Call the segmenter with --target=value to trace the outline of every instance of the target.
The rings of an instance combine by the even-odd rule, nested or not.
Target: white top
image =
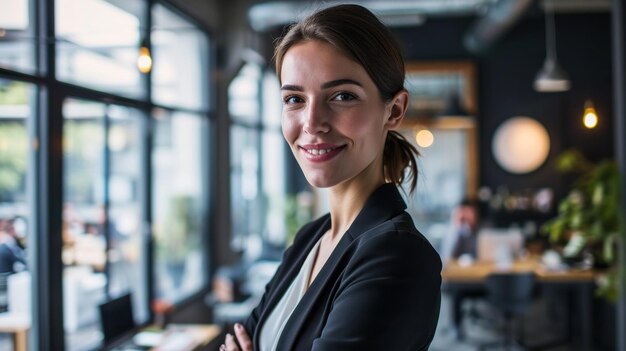
[[[260,351],[275,351],[279,340],[286,323],[307,289],[307,285],[320,244],[320,239],[310,251],[299,272],[285,293],[269,315],[261,327],[260,342]]]

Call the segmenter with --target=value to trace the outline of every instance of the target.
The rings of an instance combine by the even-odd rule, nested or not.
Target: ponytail
[[[420,155],[418,150],[402,135],[395,131],[389,131],[385,143],[383,154],[383,166],[384,176],[387,181],[393,182],[396,186],[401,186],[405,179],[405,169],[408,169],[408,177],[411,179],[409,189],[411,193],[415,191],[417,184],[418,174],[417,159]]]

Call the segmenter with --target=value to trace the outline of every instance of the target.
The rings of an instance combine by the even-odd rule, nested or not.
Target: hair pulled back
[[[364,7],[357,5],[338,5],[317,11],[302,21],[291,26],[283,37],[278,40],[274,54],[278,79],[282,81],[281,72],[284,56],[290,48],[299,43],[309,40],[316,40],[328,43],[336,48],[349,58],[358,63],[363,67],[375,84],[383,101],[388,102],[399,92],[404,89],[405,71],[404,60],[399,46],[389,29],[372,13]],[[397,185],[401,185],[405,178],[405,169],[409,169],[408,175],[411,179],[410,188],[411,192],[415,190],[417,183],[418,172],[416,159],[420,155],[416,148],[399,133],[394,131],[389,131],[385,143],[383,154],[383,170],[386,181],[392,182]]]

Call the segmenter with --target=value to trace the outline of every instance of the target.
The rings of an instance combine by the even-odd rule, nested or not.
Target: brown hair
[[[364,7],[357,5],[338,5],[317,11],[299,23],[292,25],[283,37],[278,40],[274,54],[277,76],[281,81],[281,70],[284,56],[291,47],[303,41],[310,40],[318,40],[332,45],[348,57],[361,65],[366,71],[377,87],[383,101],[388,102],[399,92],[404,89],[405,71],[403,57],[399,46],[389,29],[373,14]],[[389,131],[385,143],[383,154],[383,169],[385,180],[401,186],[405,178],[405,169],[409,167],[409,174],[411,178],[410,191],[414,191],[417,184],[418,170],[416,161],[419,154],[416,148],[399,133],[394,131]]]

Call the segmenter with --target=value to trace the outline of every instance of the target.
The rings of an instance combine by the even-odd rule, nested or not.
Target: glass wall
[[[135,109],[82,100],[68,99],[64,105],[64,191],[63,214],[63,259],[65,266],[63,276],[64,322],[68,350],[80,350],[95,346],[100,343],[98,305],[106,301],[107,296],[116,297],[127,292],[133,293],[136,321],[141,322],[148,318],[145,279],[145,254],[142,234],[140,184],[140,130],[141,112]]]
[[[35,170],[31,155],[33,151],[33,127],[35,123],[36,87],[32,84],[0,78],[0,323],[6,328],[27,324],[31,322],[31,278],[32,267],[29,257],[32,247],[36,240],[36,236],[32,231],[33,216],[32,179]],[[6,349],[5,341],[0,338],[0,349]]]
[[[208,282],[209,193],[210,109],[210,41],[205,32],[195,23],[164,1],[128,0],[57,0],[44,16],[36,16],[36,7],[44,3],[32,0],[0,0],[0,237],[0,253],[11,252],[15,261],[0,267],[0,323],[31,325],[28,350],[93,350],[102,347],[103,335],[100,325],[98,305],[128,292],[132,293],[134,318],[137,323],[147,322],[151,315],[150,307],[157,298],[176,303],[202,291]],[[152,51],[153,71],[141,73],[137,65],[140,47],[145,45]],[[56,35],[40,33],[35,28],[45,29],[45,23],[36,23],[36,19],[53,15]],[[12,338],[0,334],[0,350],[12,348]],[[55,191],[38,191],[54,184],[62,186],[62,195],[57,196]],[[45,268],[62,261],[63,272],[53,272]],[[24,318],[3,314],[18,307]],[[30,305],[32,301],[55,302],[42,308]],[[39,276],[30,277],[31,267],[40,267]],[[44,290],[30,292],[32,280]],[[41,254],[30,266],[29,253]],[[54,57],[46,58],[48,45],[53,47]],[[32,321],[29,310],[36,311],[40,320]],[[7,293],[7,280],[18,282],[10,284],[14,293]],[[56,152],[62,144],[62,154]]]
[[[151,37],[154,62],[152,76],[153,99],[157,104],[180,107],[197,110],[205,109],[209,106],[206,93],[209,81],[208,64],[208,40],[205,33],[193,26],[186,20],[163,5],[157,4],[153,8],[153,25]]]
[[[142,42],[141,29],[144,25],[145,2],[140,0],[113,1],[99,0],[55,0],[55,21],[57,38],[56,43],[56,67],[58,79],[72,83],[110,92],[140,97],[145,96],[146,92],[141,85],[141,72],[135,67],[139,48]]]
[[[5,68],[30,73],[35,73],[35,48],[37,41],[35,34],[34,26],[31,20],[33,13],[30,0],[0,0],[0,41],[0,68]]]
[[[231,216],[232,239],[231,244],[234,249],[243,251],[248,258],[253,260],[279,250],[270,250],[274,247],[283,247],[287,241],[290,210],[294,208],[295,202],[289,203],[287,197],[285,145],[280,128],[281,112],[281,103],[277,78],[271,71],[263,71],[261,66],[255,63],[245,63],[229,86],[229,112],[233,121],[230,130],[231,198]]]
[[[199,115],[184,113],[169,113],[157,110],[154,115],[155,121],[155,137],[152,152],[152,211],[154,218],[153,226],[155,242],[155,260],[154,264],[155,282],[155,294],[158,298],[176,302],[199,290],[207,281],[205,243],[207,197],[206,178],[207,151],[206,144],[206,120]]]

